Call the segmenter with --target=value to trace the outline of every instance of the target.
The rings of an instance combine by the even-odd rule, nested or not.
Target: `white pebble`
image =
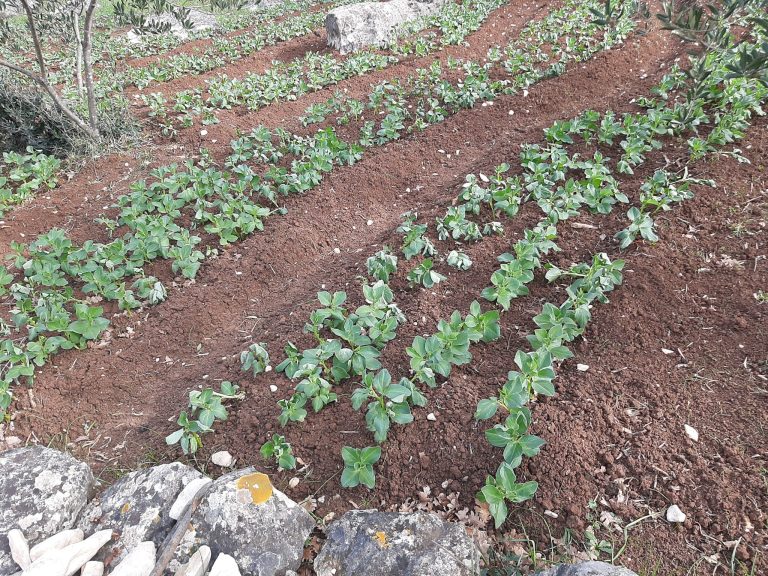
[[[234,457],[227,451],[219,451],[211,455],[211,462],[218,466],[222,467],[227,468],[231,467],[234,463]]]
[[[368,219],[370,220],[367,220],[367,225],[369,226],[373,225],[374,221],[372,219]]]
[[[666,518],[668,522],[673,523],[683,523],[686,519],[686,515],[682,511],[677,505],[671,505],[666,512]]]
[[[432,421],[436,421],[436,417],[434,413],[429,413],[427,416],[427,420]]]
[[[589,370],[589,365],[583,364],[577,364],[577,370],[583,372],[585,372]]]
[[[698,442],[699,438],[699,434],[697,430],[689,425],[685,423],[684,427],[686,435],[691,439],[696,442]]]
[[[270,385],[269,387],[271,392],[275,393],[276,391],[277,393],[278,387],[275,385]]]
[[[341,252],[339,248],[334,248],[333,251],[335,254],[340,254],[340,252]]]
[[[298,486],[300,482],[300,480],[298,477],[294,477],[290,479],[289,484],[288,484],[290,488],[294,488]]]

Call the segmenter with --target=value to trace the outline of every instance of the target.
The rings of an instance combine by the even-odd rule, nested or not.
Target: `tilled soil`
[[[351,384],[341,387],[337,404],[281,431],[307,466],[294,490],[287,487],[291,474],[279,473],[259,456],[258,449],[278,428],[276,399],[289,397],[293,384],[273,372],[253,378],[240,373],[237,355],[253,341],[266,342],[274,361],[281,359],[284,343],[310,344],[301,331],[319,290],[347,290],[351,307],[361,302],[359,276],[365,272],[365,259],[386,244],[399,246],[395,231],[403,211],[416,209],[430,223],[450,205],[467,173],[490,172],[503,161],[515,165],[520,144],[542,141],[542,128],[587,109],[629,111],[632,98],[646,93],[684,48],[653,25],[651,30],[520,95],[500,97],[490,105],[461,112],[441,124],[368,153],[356,166],[336,169],[312,193],[288,199],[288,215],[267,220],[267,230],[223,251],[220,257],[205,264],[195,282],[180,283],[167,302],[142,313],[116,319],[111,340],[84,351],[64,353],[41,372],[29,397],[18,402],[15,431],[41,441],[57,441],[88,460],[110,481],[112,470],[179,455],[163,443],[190,389],[224,379],[240,382],[248,396],[206,442],[197,464],[204,466],[211,451],[229,449],[242,465],[252,464],[273,474],[276,484],[293,498],[316,497],[318,515],[339,514],[352,507],[396,508],[423,490],[454,492],[461,506],[473,508],[475,493],[502,459],[472,418],[477,400],[494,394],[502,383],[543,302],[563,300],[563,291],[536,277],[529,297],[518,299],[502,317],[502,339],[492,344],[473,346],[473,363],[455,369],[448,381],[429,393],[429,407],[415,410],[414,424],[394,427],[384,445],[375,490],[340,490],[341,446],[373,444],[362,415],[350,409]],[[596,306],[590,326],[558,373],[556,396],[533,405],[534,431],[548,442],[539,456],[523,462],[521,477],[541,484],[534,501],[514,509],[506,529],[496,534],[500,542],[525,532],[547,556],[556,557],[555,543],[571,530],[578,542],[592,529],[620,549],[625,540],[614,526],[647,517],[628,530],[628,543],[618,561],[644,574],[729,574],[723,567],[741,562],[758,574],[768,571],[766,543],[766,419],[768,359],[768,304],[760,304],[753,294],[768,287],[766,252],[766,122],[757,122],[741,146],[751,165],[723,157],[695,165],[696,175],[715,178],[718,188],[696,187],[696,198],[660,217],[660,242],[655,246],[640,244],[621,255],[611,237],[627,224],[620,209],[609,216],[581,216],[577,227],[561,223],[558,243],[564,250],[550,260],[563,267],[602,251],[627,260],[623,285],[611,294],[610,304]],[[196,144],[191,138],[178,148],[165,144],[150,158],[140,154],[97,161],[53,193],[11,213],[0,235],[4,247],[24,233],[28,239],[52,226],[67,226],[75,239],[104,239],[103,227],[92,222],[106,203],[157,162],[182,155]],[[404,262],[393,285],[396,300],[409,319],[381,358],[392,374],[407,375],[406,347],[415,335],[433,333],[436,322],[476,300],[497,265],[495,258],[542,216],[537,206],[525,206],[503,234],[466,247],[475,266],[465,274],[440,266],[449,279],[432,290],[411,289],[403,279],[410,265]],[[327,98],[333,89],[250,114],[236,111],[214,131],[213,153],[223,155],[234,128],[263,122],[291,127],[307,104]],[[459,51],[462,56],[482,54],[506,32],[547,9],[545,4],[504,7]],[[652,169],[674,161],[675,148],[653,156],[625,187],[632,196]],[[656,514],[675,502],[689,517],[683,525],[671,525]],[[363,92],[370,83],[392,76],[391,69],[344,83],[352,91]],[[699,431],[698,443],[687,437],[685,423]]]

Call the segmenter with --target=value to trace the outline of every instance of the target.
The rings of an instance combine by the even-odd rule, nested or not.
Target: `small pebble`
[[[673,523],[681,523],[685,522],[687,516],[682,511],[677,505],[671,505],[666,512],[666,518],[668,522]]]
[[[585,372],[589,370],[589,365],[583,364],[577,364],[577,370],[583,372]]]
[[[291,489],[292,487],[292,489],[298,486],[300,482],[300,480],[298,477],[295,477],[291,478],[288,484]]]
[[[275,393],[276,391],[277,393],[278,387],[275,385],[270,385],[269,387],[271,392]]]
[[[427,420],[432,421],[436,421],[436,417],[434,413],[429,413],[427,416]]]
[[[334,248],[333,251],[336,254],[340,254],[340,249],[338,248]]]
[[[686,435],[691,439],[696,442],[698,442],[699,438],[699,434],[697,430],[689,425],[685,423],[684,427]]]
[[[211,459],[212,463],[218,466],[222,467],[227,468],[231,467],[234,463],[234,457],[227,451],[220,451],[212,454]]]

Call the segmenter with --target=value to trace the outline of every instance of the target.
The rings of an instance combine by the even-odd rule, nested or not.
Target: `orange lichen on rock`
[[[121,514],[127,514],[127,513],[131,508],[131,507],[130,503],[126,502],[121,508]]]
[[[382,549],[390,547],[389,546],[389,545],[386,534],[382,531],[377,531],[375,534],[375,538],[379,545]]]
[[[236,480],[237,495],[240,502],[247,503],[252,503],[258,505],[267,501],[272,496],[273,490],[271,483],[267,475],[260,473],[254,473],[242,476]]]

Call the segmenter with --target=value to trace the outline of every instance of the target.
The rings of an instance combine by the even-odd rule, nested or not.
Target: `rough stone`
[[[685,513],[676,505],[670,505],[666,512],[666,518],[668,522],[673,523],[684,523],[687,517]]]
[[[169,511],[169,515],[172,519],[177,520],[182,516],[186,509],[192,501],[199,490],[211,482],[212,480],[206,477],[202,477],[190,481],[179,494]]]
[[[231,556],[221,553],[223,554],[219,554],[210,571],[209,576],[241,576],[237,563]]]
[[[133,548],[115,568],[110,574],[110,576],[149,576],[155,566],[156,558],[156,548],[153,542],[147,541],[139,544]]]
[[[192,25],[190,29],[186,29],[182,24],[174,15],[169,13],[151,16],[147,20],[147,25],[170,24],[170,33],[183,40],[188,38],[190,33],[194,33],[218,27],[218,25],[215,14],[191,8],[189,12],[188,19]],[[137,44],[141,42],[142,35],[131,29],[126,36],[131,43]]]
[[[12,558],[14,561],[22,570],[26,570],[31,565],[30,551],[28,543],[21,530],[13,529],[7,535]]]
[[[209,546],[214,558],[223,553],[232,556],[244,576],[284,576],[288,570],[298,570],[303,554],[304,543],[315,524],[311,516],[301,507],[279,491],[263,485],[263,475],[254,476],[256,470],[249,468],[222,476],[209,486],[206,496],[192,515],[189,526],[180,543],[174,558],[169,567],[172,574],[202,545]],[[256,487],[254,479],[258,479],[261,485]]]
[[[31,560],[34,561],[55,550],[59,550],[77,542],[81,542],[84,538],[84,534],[82,530],[78,529],[72,529],[63,531],[44,540],[31,548],[30,553]]]
[[[227,451],[218,451],[211,455],[211,462],[216,465],[221,467],[228,468],[233,466],[235,461],[234,457]]]
[[[433,14],[439,10],[448,0],[421,1],[413,0],[391,0],[386,2],[365,2],[338,7],[329,12],[325,20],[328,45],[338,50],[343,54],[355,51],[366,46],[383,46],[394,38],[399,27],[410,21]]]
[[[590,561],[572,565],[562,565],[537,573],[537,576],[637,576],[637,574],[623,567],[596,561]]]
[[[329,526],[326,542],[315,561],[314,568],[317,576],[351,576],[359,574],[370,576],[467,576],[479,573],[480,553],[461,525],[444,521],[435,515],[424,513],[401,514],[366,510],[348,512]]]
[[[43,556],[32,564],[29,569],[24,571],[24,576],[71,576],[80,570],[85,564],[91,560],[104,545],[112,539],[112,530],[103,530],[93,534],[89,538]]]
[[[102,562],[94,561],[88,561],[83,567],[81,572],[81,576],[103,576],[104,570],[104,565]]]
[[[0,529],[0,576],[16,573],[17,567],[11,557],[7,534],[12,529],[20,529],[30,544],[34,544],[74,525],[79,514],[86,504],[95,483],[93,475],[88,465],[77,461],[69,455],[56,450],[39,446],[33,446],[8,451],[0,454]]]
[[[206,572],[211,559],[211,551],[209,547],[204,545],[202,546],[193,554],[188,562],[177,570],[175,576],[203,576]]]
[[[108,547],[100,552],[96,559],[103,561],[107,556],[111,556],[113,565],[120,561],[135,547],[142,542],[151,541],[158,547],[176,522],[168,514],[177,497],[184,487],[194,480],[203,476],[193,468],[177,462],[173,462],[130,473],[124,476],[90,503],[84,511],[78,525],[87,535],[97,530],[110,529],[120,533],[120,538],[115,547]]]

